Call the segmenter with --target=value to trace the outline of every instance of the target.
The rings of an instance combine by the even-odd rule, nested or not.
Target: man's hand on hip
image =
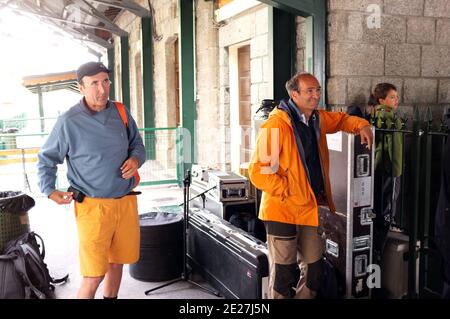
[[[55,190],[47,197],[52,200],[58,204],[62,205],[63,204],[69,204],[73,199],[72,195],[74,194],[71,192],[64,192]]]
[[[122,173],[122,178],[126,179],[130,179],[134,174],[137,170],[139,165],[137,158],[133,157],[131,157],[127,159],[120,168]]]
[[[370,149],[371,149],[373,142],[373,136],[372,127],[368,125],[361,128],[361,129],[359,133],[361,138],[361,144],[367,144],[367,148]]]

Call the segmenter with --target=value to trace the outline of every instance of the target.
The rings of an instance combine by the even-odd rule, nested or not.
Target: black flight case
[[[227,298],[244,299],[257,299],[266,298],[269,271],[268,266],[268,254],[266,244],[205,209],[191,208],[189,215],[188,240],[188,259],[199,272],[218,290]]]

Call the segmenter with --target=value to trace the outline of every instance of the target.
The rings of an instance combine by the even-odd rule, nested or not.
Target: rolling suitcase
[[[189,215],[188,240],[188,258],[195,268],[218,290],[227,298],[246,299],[257,299],[266,298],[269,271],[268,266],[268,253],[265,243],[234,226],[204,209],[192,208]]]

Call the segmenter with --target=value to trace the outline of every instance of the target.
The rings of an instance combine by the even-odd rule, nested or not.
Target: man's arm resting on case
[[[362,127],[359,132],[361,139],[361,144],[367,144],[367,148],[370,149],[372,148],[373,142],[373,134],[372,129],[370,125],[368,125],[363,127]]]

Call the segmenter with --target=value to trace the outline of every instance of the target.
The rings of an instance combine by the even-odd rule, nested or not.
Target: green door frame
[[[296,15],[304,17],[311,17],[312,19],[313,56],[314,74],[323,88],[322,97],[322,101],[325,101],[326,93],[326,0],[260,0],[260,1],[273,7],[290,13]],[[276,85],[274,81],[274,92],[276,92],[275,87]],[[277,61],[274,61],[274,65],[277,65]],[[276,51],[277,47],[274,47],[274,51]]]
[[[129,51],[128,36],[120,36],[121,59],[121,79],[122,99],[122,103],[130,110],[130,92],[129,59]]]
[[[181,124],[183,132],[179,145],[190,145],[190,157],[185,157],[180,162],[179,173],[184,174],[185,170],[190,169],[192,163],[196,157],[195,119],[196,117],[195,88],[195,57],[194,52],[195,48],[194,43],[194,26],[195,8],[193,0],[179,0],[179,6],[180,28],[179,32],[180,68],[180,81],[181,97],[180,101],[181,115]],[[181,157],[188,150],[183,149],[181,153]],[[188,136],[185,136],[188,131],[191,139],[187,141]]]
[[[289,79],[295,71],[295,61],[296,39],[295,16],[289,12],[275,8],[273,8],[273,69],[273,98],[276,100],[280,100],[286,97],[285,83],[287,79]]]
[[[112,71],[109,75],[109,78],[111,82],[110,94],[109,95],[110,100],[115,100],[116,96],[115,91],[115,75],[114,71],[115,63],[115,53],[114,48],[109,48],[108,50],[107,48],[108,64],[108,69]]]
[[[144,128],[155,128],[155,116],[153,90],[153,64],[152,23],[152,18],[148,17],[143,17],[141,20],[142,52],[143,92],[144,114]],[[155,132],[146,130],[144,139],[146,144],[146,159],[154,160],[156,157],[156,145]]]

